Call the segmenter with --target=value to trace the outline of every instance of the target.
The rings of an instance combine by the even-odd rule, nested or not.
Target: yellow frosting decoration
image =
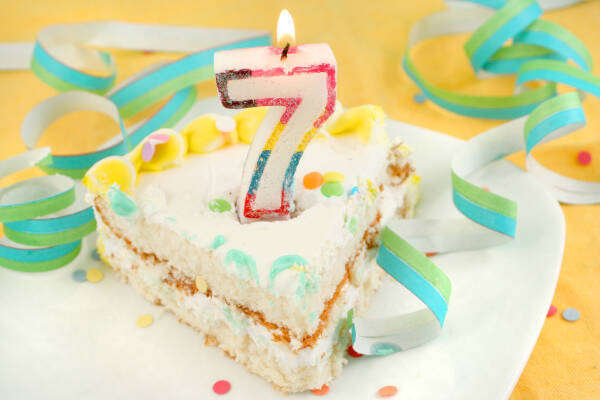
[[[327,130],[331,136],[350,134],[355,134],[365,142],[370,142],[374,123],[382,123],[385,117],[383,110],[380,107],[372,105],[363,105],[361,106],[354,107],[345,111],[334,121],[328,126]]]
[[[222,117],[210,114],[201,116],[192,121],[182,130],[181,134],[174,130],[165,128],[157,130],[144,139],[129,153],[124,156],[111,156],[99,161],[89,169],[82,181],[92,194],[106,194],[111,185],[116,184],[124,193],[131,193],[136,181],[137,172],[150,171],[160,171],[181,163],[187,153],[205,153],[215,151],[224,146],[240,142],[250,144],[269,107],[255,107],[243,110],[233,117],[235,124],[230,132],[223,132],[217,129],[217,119]],[[332,136],[338,135],[355,134],[365,142],[370,142],[373,138],[373,128],[376,123],[382,122],[385,116],[381,108],[373,105],[365,105],[352,108],[333,116],[334,120],[325,129]],[[144,161],[142,155],[147,142],[154,149],[150,161]],[[373,196],[378,191],[370,184],[369,189]],[[333,180],[340,179],[336,174],[330,173]],[[316,135],[325,135],[323,130]],[[164,141],[165,134],[169,139]],[[380,135],[385,134],[381,130]]]
[[[263,120],[269,107],[254,107],[252,108],[245,109],[234,116],[237,126],[237,131],[240,141],[247,144],[251,143],[255,134]]]
[[[214,151],[224,146],[227,142],[225,134],[218,130],[216,124],[216,117],[213,115],[204,115],[195,119],[184,128],[181,133],[186,140],[189,147],[190,152],[195,153],[206,153]],[[232,131],[227,133],[231,142],[236,143],[237,141],[237,128]]]
[[[82,182],[88,189],[91,193],[98,194],[102,194],[107,193],[110,186],[116,184],[120,190],[126,193],[131,193],[136,181],[137,173],[136,169],[129,159],[119,156],[110,156],[101,160],[92,166],[83,177]]]

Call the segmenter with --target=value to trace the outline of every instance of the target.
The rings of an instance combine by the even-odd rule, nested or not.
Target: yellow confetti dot
[[[421,176],[416,174],[412,175],[412,178],[415,183],[417,183],[421,180]]]
[[[153,318],[151,315],[147,314],[141,314],[136,320],[136,324],[138,327],[145,328],[150,326],[153,322]]]
[[[91,269],[87,271],[86,275],[86,279],[90,282],[95,283],[99,282],[103,280],[103,274],[100,270],[96,269]]]
[[[198,276],[197,276],[195,280],[195,284],[197,288],[202,294],[206,294],[208,287],[207,289],[207,284],[205,280],[202,277]]]
[[[342,173],[338,172],[330,171],[332,172],[326,172],[323,176],[324,180],[327,182],[343,182],[345,177]]]

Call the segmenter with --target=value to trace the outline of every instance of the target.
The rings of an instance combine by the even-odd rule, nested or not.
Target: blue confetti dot
[[[417,103],[420,104],[426,103],[424,102],[428,99],[427,98],[424,93],[418,93],[413,96],[413,100]]]
[[[358,192],[359,188],[356,186],[352,187],[352,188],[349,193],[349,196],[351,196]]]
[[[571,308],[567,308],[562,312],[562,316],[564,320],[571,322],[573,322],[577,321],[580,317],[580,313],[577,309]]]
[[[372,351],[374,355],[388,355],[397,352],[402,351],[402,349],[398,346],[394,344],[388,343],[376,343],[372,345],[371,350]]]
[[[83,282],[87,281],[86,272],[87,271],[80,269],[76,269],[72,274],[73,279],[77,282]]]
[[[97,261],[100,261],[100,256],[97,250],[98,249],[94,249],[91,253],[92,260],[93,259]]]

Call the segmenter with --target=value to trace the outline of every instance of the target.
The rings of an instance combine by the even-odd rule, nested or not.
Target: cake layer
[[[129,240],[108,224],[100,225],[99,248],[103,259],[112,266],[121,278],[132,285],[148,300],[158,305],[163,305],[176,314],[179,319],[205,335],[206,344],[219,346],[230,356],[241,363],[250,371],[259,375],[284,392],[294,392],[320,387],[338,376],[345,361],[343,356],[348,343],[348,320],[349,310],[353,309],[359,312],[365,309],[372,294],[379,285],[384,273],[375,265],[367,250],[368,244],[364,242],[363,247],[346,265],[344,278],[328,304],[327,318],[322,321],[323,328],[311,347],[295,350],[290,348],[281,338],[281,330],[257,315],[261,314],[245,308],[214,294],[210,288],[204,293],[200,292],[193,283],[193,279],[174,269],[168,260],[162,260],[151,253],[143,253]]]
[[[289,329],[293,346],[302,347],[302,339],[315,333],[319,328],[319,321],[327,303],[345,274],[344,265],[356,252],[364,239],[374,237],[382,223],[398,210],[415,203],[418,193],[406,146],[400,143],[379,142],[370,144],[362,144],[354,138],[325,138],[310,144],[298,168],[299,179],[311,171],[340,172],[343,182],[337,182],[343,191],[343,195],[327,197],[321,189],[307,189],[298,178],[293,216],[290,220],[239,224],[233,203],[237,195],[239,176],[247,146],[232,146],[214,153],[189,156],[183,165],[156,173],[140,174],[134,196],[138,210],[133,217],[117,216],[110,207],[104,207],[104,217],[113,216],[112,223],[143,252],[156,254],[159,259],[170,260],[177,269],[193,279],[199,276],[220,295],[250,309],[261,311],[266,320]],[[232,205],[230,210],[216,212],[210,207],[217,199]],[[96,196],[96,205],[109,204],[105,197]]]

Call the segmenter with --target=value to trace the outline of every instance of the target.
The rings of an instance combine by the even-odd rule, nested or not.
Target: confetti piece
[[[338,172],[331,171],[329,172],[328,172],[323,175],[323,179],[327,182],[343,182],[345,177],[342,173]]]
[[[141,328],[145,328],[150,326],[153,322],[153,318],[151,315],[147,314],[141,314],[136,320],[136,325]]]
[[[427,98],[423,93],[418,93],[413,96],[413,101],[419,104],[424,104]]]
[[[72,277],[76,282],[85,282],[87,279],[86,275],[86,271],[85,271],[81,269],[78,269],[74,271],[73,270]]]
[[[355,358],[359,358],[363,356],[363,354],[359,353],[354,350],[352,346],[350,346],[347,348],[347,352],[351,357]]]
[[[398,390],[396,386],[390,385],[389,386],[385,386],[381,388],[377,391],[377,394],[381,397],[389,397],[394,396],[397,392]]]
[[[88,270],[86,274],[86,278],[89,282],[96,283],[102,281],[103,277],[103,273],[99,270],[94,268],[89,270]]]
[[[207,284],[205,280],[202,277],[198,276],[197,276],[195,280],[195,284],[197,288],[202,294],[206,294],[207,290]]]
[[[327,394],[328,393],[330,388],[329,387],[327,384],[325,384],[319,389],[312,389],[311,392],[316,395],[318,396],[322,396]]]
[[[585,151],[580,151],[577,156],[577,159],[580,165],[584,165],[582,166],[588,165],[591,163],[592,157],[590,152],[583,150]]]
[[[92,260],[93,259],[97,261],[100,261],[101,259],[97,249],[94,249],[91,253]]]
[[[231,386],[230,382],[226,380],[219,380],[213,384],[213,390],[216,394],[221,395],[225,394],[230,391]]]
[[[351,196],[358,192],[359,189],[358,186],[355,186],[350,190],[349,195],[350,196]]]
[[[553,305],[551,305],[547,313],[547,317],[550,317],[556,314],[557,312],[557,307],[556,307]]]
[[[315,189],[319,187],[323,184],[324,179],[322,175],[318,172],[309,172],[311,173],[306,174],[303,179],[303,184],[306,189]]]
[[[344,189],[341,183],[337,182],[327,182],[321,186],[321,193],[327,197],[338,196],[342,196],[344,193]]]
[[[572,322],[573,322],[577,321],[580,317],[580,313],[577,309],[571,308],[566,308],[562,313],[562,318],[567,321]]]
[[[438,254],[439,253],[433,252],[428,252],[424,254],[428,257],[432,257]]]
[[[490,192],[490,189],[487,187],[482,187],[482,189],[488,192]]]
[[[214,212],[220,212],[218,213],[225,212],[231,210],[231,206],[230,203],[223,199],[219,198],[220,199],[215,199],[209,202],[209,209]]]

